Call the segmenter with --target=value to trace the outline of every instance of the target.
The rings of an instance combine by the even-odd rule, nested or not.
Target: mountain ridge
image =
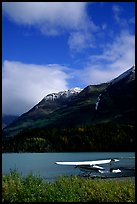
[[[27,112],[23,114],[14,122],[5,128],[4,127],[4,132],[6,136],[13,136],[26,128],[45,127],[64,127],[79,126],[85,124],[95,124],[99,123],[112,121],[113,122],[129,122],[129,123],[134,121],[134,109],[135,111],[134,102],[135,80],[135,66],[133,66],[125,72],[109,82],[96,85],[90,85],[84,88],[85,89],[75,88],[55,93],[49,94],[43,98],[40,102]]]

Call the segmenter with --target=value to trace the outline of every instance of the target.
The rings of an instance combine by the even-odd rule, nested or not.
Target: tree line
[[[66,128],[43,128],[27,129],[21,132],[17,136],[7,138],[3,138],[2,143],[2,151],[5,152],[81,152],[104,151],[135,151],[135,129],[134,125],[129,124],[121,124],[105,123],[107,124],[85,125],[80,127]]]

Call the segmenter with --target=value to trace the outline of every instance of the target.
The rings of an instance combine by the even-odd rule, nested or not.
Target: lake
[[[81,152],[75,153],[71,152],[73,153],[3,153],[2,156],[2,174],[6,174],[11,170],[9,169],[15,170],[15,169],[24,176],[29,175],[27,174],[32,173],[34,175],[39,175],[43,178],[49,181],[51,181],[62,175],[78,175],[81,171],[77,168],[72,167],[74,166],[61,166],[54,163],[57,161],[86,161],[104,159],[106,159],[117,158],[121,160],[114,165],[117,167],[121,166],[131,168],[135,168],[135,157],[135,153],[133,152]]]

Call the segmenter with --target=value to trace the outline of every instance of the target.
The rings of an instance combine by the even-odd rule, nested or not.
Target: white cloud
[[[68,80],[68,75],[66,74],[67,70],[67,67],[62,66],[54,64],[52,65],[43,65],[24,64],[20,62],[8,61],[4,61],[3,66],[2,87],[2,112],[6,114],[21,114],[27,111],[39,102],[45,96],[50,93],[54,92],[58,92],[62,90],[68,89],[67,78]]]
[[[122,9],[121,8],[118,4],[114,4],[112,8],[113,11],[117,13],[120,13]]]
[[[115,19],[117,23],[121,23],[121,20],[120,15],[122,11],[121,7],[119,5],[115,4],[114,4],[112,8],[112,10],[114,14],[114,19]]]
[[[97,84],[109,81],[114,78],[121,74],[128,69],[134,64],[135,64],[135,36],[123,31],[113,42],[106,45],[104,45],[104,48],[101,55],[92,55],[87,65],[84,69],[79,72],[76,73],[85,84]]]
[[[86,32],[83,33],[83,31],[81,32],[77,31],[79,32],[75,32],[71,33],[71,34],[68,41],[69,46],[72,51],[81,52],[81,50],[82,50],[89,47],[93,47],[94,45],[93,46],[94,42],[93,44],[94,40],[94,36],[90,33]]]
[[[107,24],[105,23],[103,24],[102,25],[102,30],[105,30],[107,28]]]
[[[74,2],[3,2],[2,6],[3,10],[3,12],[9,16],[13,21],[19,24],[23,24],[27,25],[36,26],[41,29],[41,30],[44,34],[51,35],[55,35],[60,33],[64,29],[68,29],[66,30],[73,29],[77,29],[77,27],[81,27],[84,26],[85,21],[87,17],[85,7],[86,9],[86,3],[84,2],[78,2],[80,3]]]
[[[98,32],[100,30],[99,26],[95,25],[92,21],[87,18],[86,20],[85,18],[85,21],[83,25],[81,24],[78,29],[70,33],[70,35],[68,40],[68,44],[71,50],[72,51],[76,52],[80,52],[86,48],[96,47],[95,46],[95,38],[94,34]]]
[[[127,27],[128,29],[129,24],[133,24],[135,22],[135,18],[131,17],[133,18],[128,19],[121,17],[124,12],[124,9],[120,6],[118,4],[114,4],[112,7],[112,9],[114,16],[115,22],[122,27]],[[133,15],[135,15],[134,12]]]
[[[66,32],[70,33],[69,34],[68,39],[68,44],[71,50],[76,51],[81,51],[81,50],[91,46],[93,44],[93,40],[92,33],[98,30],[99,29],[89,18],[87,14],[86,8],[88,4],[87,2],[3,2],[2,5],[3,10],[3,14],[5,14],[13,21],[18,24],[29,25],[27,26],[32,26],[39,29],[44,35],[53,36],[61,35],[62,34]]]

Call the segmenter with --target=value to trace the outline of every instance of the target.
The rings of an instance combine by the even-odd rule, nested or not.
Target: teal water
[[[106,159],[117,158],[121,160],[115,164],[115,168],[121,166],[131,168],[135,168],[135,157],[135,153],[133,152],[84,152],[79,152],[77,153],[6,153],[2,154],[2,174],[6,174],[11,170],[9,169],[15,170],[15,169],[24,176],[28,175],[30,172],[34,175],[39,175],[43,178],[49,181],[56,179],[58,176],[65,175],[78,175],[81,171],[77,168],[72,167],[74,166],[61,166],[54,163],[57,161],[86,161],[104,159]]]

